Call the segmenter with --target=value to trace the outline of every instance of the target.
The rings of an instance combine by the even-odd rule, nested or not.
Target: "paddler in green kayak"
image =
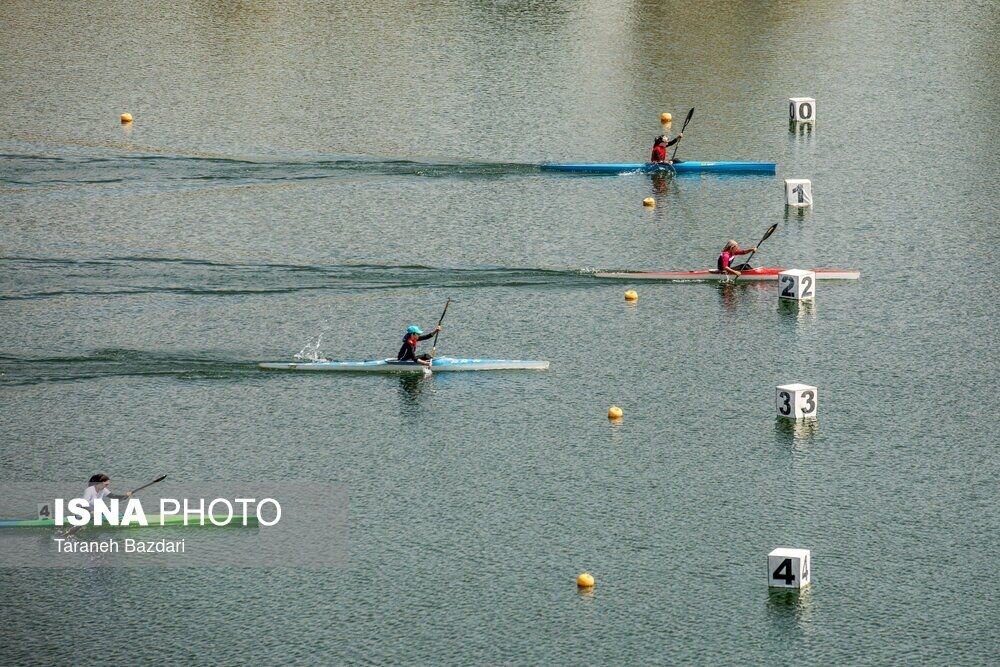
[[[95,503],[97,500],[113,499],[123,500],[132,497],[132,491],[128,491],[123,494],[113,494],[110,489],[111,481],[108,475],[104,474],[94,474],[90,479],[82,497],[90,511],[93,511]],[[82,527],[78,526],[74,526],[65,531],[65,536],[75,535]]]
[[[431,356],[426,354],[417,356],[416,351],[417,342],[432,338],[435,334],[442,330],[442,326],[439,324],[430,333],[424,334],[420,327],[416,325],[412,325],[408,327],[404,336],[402,345],[397,355],[397,361],[412,361],[425,366],[431,366]]]
[[[132,492],[128,491],[123,494],[113,494],[110,490],[111,481],[107,474],[95,474],[90,479],[87,487],[84,493],[83,498],[89,507],[93,508],[95,501],[107,498],[112,499],[126,499],[132,497]]]

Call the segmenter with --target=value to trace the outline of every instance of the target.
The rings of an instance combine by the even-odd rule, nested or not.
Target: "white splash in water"
[[[320,347],[322,340],[322,335],[321,333],[315,341],[316,342],[308,341],[300,351],[294,355],[294,359],[298,361],[317,362],[327,361],[320,355]]]

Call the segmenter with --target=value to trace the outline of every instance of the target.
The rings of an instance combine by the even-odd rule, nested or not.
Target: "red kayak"
[[[725,274],[715,270],[705,270],[691,271],[659,271],[637,272],[608,272],[596,273],[594,277],[603,278],[638,280],[691,281],[718,281],[736,278],[729,274]],[[760,267],[744,271],[736,281],[756,281],[777,280],[780,273],[789,269],[774,267]],[[855,280],[859,278],[861,271],[841,269],[810,269],[815,273],[816,279],[837,280]]]

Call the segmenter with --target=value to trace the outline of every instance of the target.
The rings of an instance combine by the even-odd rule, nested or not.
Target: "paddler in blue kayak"
[[[717,272],[729,274],[738,277],[741,275],[741,271],[731,267],[732,262],[736,256],[756,252],[756,246],[746,249],[740,249],[739,244],[734,240],[729,240],[720,254],[717,260]],[[745,269],[750,267],[743,267]]]
[[[673,161],[667,159],[667,148],[677,143],[682,137],[684,133],[679,133],[675,138],[671,139],[665,134],[657,136],[654,141],[654,145],[651,152],[650,162],[655,163],[661,163],[672,164]]]
[[[428,367],[431,366],[431,356],[426,354],[417,356],[416,351],[417,342],[432,338],[438,332],[442,330],[442,326],[439,323],[430,333],[424,334],[420,327],[416,325],[412,325],[408,327],[404,336],[402,345],[397,355],[397,361],[412,361]]]

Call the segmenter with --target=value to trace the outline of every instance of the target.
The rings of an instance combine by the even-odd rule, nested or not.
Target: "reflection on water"
[[[618,451],[626,445],[626,432],[623,417],[616,419],[609,419],[610,427],[610,434],[609,443],[614,451]]]
[[[736,313],[737,301],[736,282],[720,282],[718,289],[719,296],[724,310],[729,313]]]
[[[736,313],[740,301],[756,301],[758,292],[773,289],[773,284],[768,281],[760,281],[738,282],[733,279],[717,282],[717,289],[723,309],[729,313]]]
[[[789,133],[798,137],[802,137],[807,138],[812,136],[814,123],[810,122],[802,122],[791,120],[789,122]]]
[[[787,589],[769,588],[767,601],[768,617],[777,629],[782,631],[793,630],[806,631],[810,629],[815,612],[815,604],[812,594],[812,585],[802,589]]]
[[[802,221],[804,220],[808,212],[814,208],[814,204],[806,207],[792,206],[785,206],[783,219],[786,223],[791,220]]]
[[[429,383],[433,376],[431,374],[417,373],[400,373],[398,377],[399,387],[399,394],[402,400],[404,407],[412,407],[418,405],[420,397]]]
[[[815,320],[817,314],[815,301],[809,300],[805,301],[788,299],[778,299],[778,304],[777,308],[780,318],[785,321],[801,323],[807,320]]]
[[[804,447],[810,439],[819,432],[819,421],[815,418],[811,419],[793,420],[780,417],[775,417],[775,431],[778,442],[785,445],[789,445],[794,449],[800,449]]]
[[[653,194],[661,196],[668,195],[670,183],[672,179],[671,175],[666,173],[652,173],[650,175],[652,190]]]

